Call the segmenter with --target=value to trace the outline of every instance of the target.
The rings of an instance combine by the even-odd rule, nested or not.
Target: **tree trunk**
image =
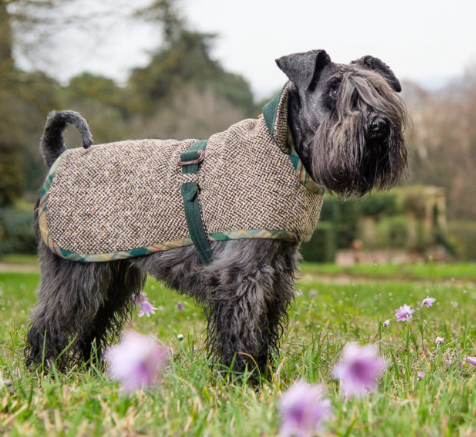
[[[12,58],[12,42],[11,19],[7,9],[7,0],[0,0],[0,65],[11,60]]]

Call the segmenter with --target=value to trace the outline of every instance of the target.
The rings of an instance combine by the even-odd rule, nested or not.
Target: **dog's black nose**
[[[369,133],[371,138],[377,139],[381,139],[386,136],[388,135],[389,129],[388,122],[384,119],[380,117],[375,117],[371,123],[369,129]]]

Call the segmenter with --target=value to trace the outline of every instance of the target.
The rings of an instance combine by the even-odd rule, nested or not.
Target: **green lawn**
[[[469,280],[476,281],[476,263],[465,263],[443,264],[424,263],[387,265],[356,265],[348,267],[343,267],[332,264],[309,264],[304,265],[306,271],[318,274],[331,275],[346,275],[356,277],[391,279],[422,280]]]
[[[34,290],[39,278],[39,273],[0,273],[0,371],[11,383],[0,388],[0,436],[275,436],[281,420],[276,406],[282,393],[298,379],[326,384],[335,415],[322,436],[476,436],[476,367],[460,362],[465,356],[476,356],[476,265],[462,264],[444,266],[436,264],[423,266],[361,266],[345,270],[330,266],[305,265],[297,288],[303,292],[291,309],[289,331],[284,339],[279,365],[271,382],[263,381],[260,390],[241,382],[228,383],[210,368],[203,346],[204,317],[201,308],[157,283],[149,280],[145,289],[151,302],[160,309],[150,319],[134,316],[131,327],[143,333],[153,333],[173,350],[173,357],[160,389],[142,391],[128,397],[100,370],[76,368],[66,375],[37,376],[24,368],[22,357],[23,338],[26,332],[28,311],[35,302]],[[377,343],[388,364],[375,394],[359,400],[344,401],[330,375],[344,343],[357,340],[363,344]],[[417,311],[411,324],[395,322],[394,310],[405,303],[415,308],[428,295],[437,299],[433,307]],[[434,341],[437,335],[445,338],[444,346],[437,348]],[[380,326],[385,319],[391,319],[391,325],[383,331]],[[185,303],[185,311],[179,312],[176,306],[179,300]],[[416,381],[418,371],[426,371],[423,381]],[[344,284],[338,277],[345,273],[351,276]],[[184,334],[184,342],[177,341],[177,334]]]
[[[37,260],[37,259],[36,255],[24,254],[7,254],[0,257],[0,262],[6,263],[9,264],[36,264]]]

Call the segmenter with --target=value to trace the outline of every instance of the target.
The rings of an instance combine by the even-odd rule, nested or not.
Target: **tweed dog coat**
[[[193,244],[199,249],[194,235],[202,233],[202,243],[209,246],[210,241],[251,238],[280,239],[290,241],[309,241],[317,223],[323,199],[323,189],[310,178],[296,153],[288,132],[287,114],[288,90],[287,84],[274,99],[264,107],[262,118],[243,120],[201,142],[203,161],[195,164],[177,165],[198,140],[190,139],[185,141],[148,139],[117,142],[67,150],[53,163],[44,185],[39,204],[39,222],[43,241],[57,255],[70,260],[88,262],[107,261],[143,255]],[[187,203],[195,202],[196,212],[187,212]]]

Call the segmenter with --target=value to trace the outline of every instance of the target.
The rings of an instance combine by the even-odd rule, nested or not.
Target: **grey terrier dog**
[[[247,367],[265,371],[279,353],[280,341],[288,321],[287,311],[294,298],[294,286],[300,243],[310,237],[317,221],[322,200],[321,186],[345,198],[361,196],[373,190],[393,187],[405,172],[407,156],[404,141],[406,110],[400,96],[401,86],[391,69],[377,58],[366,56],[347,65],[334,63],[323,49],[281,57],[275,62],[290,80],[281,95],[263,109],[264,117],[240,122],[205,142],[190,139],[185,142],[146,140],[92,146],[92,139],[86,123],[80,115],[69,110],[50,113],[40,147],[51,172],[34,212],[42,276],[38,288],[38,302],[32,313],[25,352],[27,364],[53,363],[60,369],[91,359],[92,349],[100,359],[105,348],[118,338],[149,275],[193,299],[204,307],[207,320],[206,345],[209,353],[221,364],[241,373]],[[152,197],[160,199],[151,207],[158,211],[159,219],[151,228],[158,228],[165,223],[163,240],[175,244],[151,246],[151,241],[137,241],[128,245],[128,239],[135,239],[154,219],[143,220],[145,213],[136,214],[127,226],[126,219],[115,215],[116,203],[133,215],[134,206],[127,209],[119,195],[136,191],[135,209],[144,209]],[[150,156],[173,148],[172,158],[181,165],[164,165],[164,174],[183,182],[182,187],[161,193],[163,180],[146,182],[157,191],[149,191],[129,176],[133,173],[142,181],[148,174],[143,168]],[[83,147],[66,151],[62,133],[68,124],[74,124],[82,135]],[[57,193],[44,194],[63,180],[65,197],[56,199]],[[274,213],[276,222],[287,214],[297,226],[265,221]],[[227,157],[222,159],[217,151],[224,140],[233,142],[235,147],[227,145]],[[104,186],[94,184],[101,178],[115,180],[104,198]],[[256,161],[267,167],[265,176],[250,168]],[[182,234],[171,229],[176,221],[182,221],[187,228]],[[251,219],[239,218],[247,224],[236,221],[244,210],[255,216]],[[79,199],[84,196],[90,209],[83,214]],[[184,201],[179,208],[174,202],[180,191]],[[215,190],[222,196],[216,203],[209,193]],[[209,188],[207,173],[214,174],[214,186]],[[107,206],[102,218],[92,212]],[[173,212],[167,217],[162,209],[164,205]],[[125,162],[138,162],[132,171]],[[65,171],[55,175],[56,165]],[[277,162],[266,164],[268,156]],[[245,133],[253,137],[245,140]]]

